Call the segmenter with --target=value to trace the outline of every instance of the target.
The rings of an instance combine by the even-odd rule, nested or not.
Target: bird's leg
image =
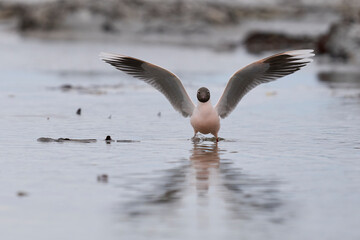
[[[219,142],[219,139],[217,134],[214,134],[215,139],[216,137],[216,142]]]
[[[194,141],[196,137],[197,131],[194,130],[194,136],[192,138],[193,142]]]

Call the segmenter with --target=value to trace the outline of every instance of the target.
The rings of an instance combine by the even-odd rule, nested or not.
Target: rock
[[[17,194],[18,197],[24,197],[28,196],[28,193],[23,191],[18,191]]]
[[[215,6],[208,8],[204,17],[205,21],[211,24],[222,25],[227,24],[225,23],[230,23],[233,21],[235,22],[236,20],[231,18],[231,11],[227,11],[226,9],[223,9],[219,6]]]
[[[318,44],[318,49],[319,53],[326,54],[333,59],[338,60],[355,65],[360,65],[360,1],[345,1],[339,10],[341,14],[341,18],[339,22],[333,23],[329,29],[328,33],[324,35],[319,39]]]
[[[196,1],[176,0],[172,1],[122,0],[101,1],[97,0],[53,0],[51,1],[32,1],[28,4],[24,1],[0,1],[0,19],[11,19],[17,23],[18,32],[25,32],[29,34],[33,31],[41,31],[46,32],[46,37],[50,36],[49,32],[54,32],[62,30],[75,33],[89,31],[93,34],[94,30],[115,34],[120,33],[125,36],[133,35],[133,39],[141,39],[141,41],[153,41],[144,35],[151,34],[158,34],[164,42],[198,46],[213,47],[219,51],[232,51],[243,43],[237,35],[241,23],[248,21],[268,21],[307,20],[314,16],[320,16],[325,12],[334,12],[335,17],[340,17],[340,21],[334,24],[324,36],[288,35],[277,32],[256,31],[249,34],[243,42],[250,53],[257,54],[266,51],[279,51],[300,48],[310,48],[317,49],[316,53],[322,53],[334,59],[360,64],[360,5],[358,0],[351,0],[343,1],[338,5],[331,4],[324,0],[314,8],[313,3],[307,3],[300,1],[281,2],[281,8],[278,1],[270,1],[265,4],[260,3],[248,5],[237,1]],[[72,90],[87,91],[87,89],[81,89],[68,85],[63,87],[64,91]],[[92,89],[91,94],[104,94],[105,92]],[[64,35],[58,34],[52,34],[56,38]],[[193,39],[190,35],[197,35]],[[330,4],[333,7],[329,10]],[[80,36],[87,36],[85,33]]]
[[[257,54],[261,53],[265,51],[283,51],[291,49],[301,49],[308,48],[313,49],[316,45],[317,39],[312,37],[303,35],[304,36],[292,36],[281,33],[256,32],[255,32],[251,32],[245,39],[244,42],[247,50],[251,53]]]
[[[122,25],[130,23],[141,23],[145,28],[154,22],[160,22],[159,29],[166,30],[180,27],[190,27],[205,23],[209,26],[221,26],[236,25],[244,18],[268,19],[291,14],[294,11],[280,10],[277,6],[257,7],[251,7],[241,4],[232,2],[200,1],[187,1],[183,0],[169,1],[164,0],[160,1],[136,0],[137,1],[121,0],[102,1],[94,0],[55,0],[51,1],[35,1],[32,3],[13,3],[9,2],[0,6],[0,17],[7,18],[15,18],[18,23],[18,31],[30,31],[34,30],[47,31],[51,31],[59,29],[68,24],[75,29],[85,22],[92,26],[98,26],[99,30],[105,32],[118,32],[116,22],[121,22]],[[80,14],[87,11],[90,21],[86,21],[81,17],[75,17]],[[69,24],[69,19],[75,16],[74,20]]]
[[[78,108],[78,110],[76,112],[77,115],[81,115],[81,110],[82,112],[81,108]]]
[[[360,22],[350,22],[342,21],[332,25],[328,33],[324,35],[319,39],[318,44],[318,48],[320,53],[327,54],[332,58],[346,62],[350,61],[356,64],[360,64]]]
[[[74,88],[72,85],[68,84],[63,84],[65,85],[60,86],[60,89],[64,91],[68,91]]]
[[[102,28],[103,32],[110,33],[114,33],[118,32],[113,24],[109,21],[105,21],[101,26],[101,30]]]
[[[360,89],[360,72],[342,71],[343,72],[337,71],[331,71],[327,72],[321,72],[318,74],[318,78],[321,82],[326,84],[329,87],[333,89],[335,88],[346,89],[351,89],[355,90],[356,89]]]
[[[111,138],[112,137],[108,135],[105,139],[105,141],[108,145],[109,144],[112,142],[113,142],[115,141]]]
[[[68,10],[69,4],[62,4],[61,1],[55,1],[57,2],[39,3],[40,4],[25,5],[20,9],[21,14],[18,15],[18,21],[17,26],[18,30],[22,31],[37,30],[45,30],[47,31],[56,29],[60,26]]]
[[[103,183],[108,183],[108,180],[109,178],[107,174],[102,174],[97,176],[97,181]]]

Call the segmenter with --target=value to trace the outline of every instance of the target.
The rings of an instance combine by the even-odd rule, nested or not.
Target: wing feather
[[[295,50],[274,55],[253,63],[238,71],[231,77],[221,97],[215,107],[220,117],[223,118],[227,117],[233,110],[244,95],[252,89],[260,84],[270,82],[295,72],[299,70],[313,60],[310,58],[314,56],[313,50]]]
[[[172,73],[167,70],[153,64],[134,58],[122,55],[105,53],[101,53],[100,58],[107,63],[108,63],[118,69],[149,84],[165,95],[165,96],[171,103],[175,110],[179,111],[184,117],[191,116],[195,107],[192,101],[188,95],[184,87],[178,77]]]

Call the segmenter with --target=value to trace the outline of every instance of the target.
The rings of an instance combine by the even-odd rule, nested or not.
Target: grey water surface
[[[283,79],[257,88],[248,94],[229,117],[223,120],[219,136],[225,139],[217,143],[200,135],[197,142],[190,141],[193,133],[189,121],[176,112],[162,95],[143,83],[118,72],[98,60],[97,53],[106,50],[135,55],[169,68],[182,78],[189,95],[194,99],[197,88],[207,86],[211,91],[215,105],[230,75],[239,68],[262,56],[251,56],[240,50],[233,53],[219,53],[178,47],[115,45],[93,42],[84,46],[73,42],[54,42],[45,46],[38,40],[14,39],[6,35],[2,40],[0,95],[0,239],[227,239],[360,239],[360,110],[359,85],[350,89],[329,87],[325,81],[318,81],[316,62],[307,68]],[[37,142],[40,137],[80,139],[96,139],[96,142]],[[107,143],[103,140],[108,134],[115,140],[132,140]],[[82,109],[81,115],[75,114],[78,108]]]

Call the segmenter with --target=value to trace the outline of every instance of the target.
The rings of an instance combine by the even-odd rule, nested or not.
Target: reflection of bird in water
[[[273,211],[281,205],[281,201],[278,197],[277,182],[273,180],[246,174],[234,165],[233,160],[222,157],[227,151],[218,148],[218,144],[211,142],[210,144],[202,142],[203,143],[193,143],[193,148],[190,150],[191,154],[189,158],[190,161],[180,160],[175,167],[162,171],[161,177],[157,177],[148,180],[146,189],[141,190],[140,195],[133,201],[126,205],[126,211],[132,216],[142,216],[145,214],[164,214],[168,215],[177,209],[192,208],[194,203],[188,199],[198,199],[202,202],[197,206],[206,212],[211,211],[218,212],[217,208],[224,212],[228,210],[231,215],[237,218],[247,218],[263,212]],[[196,188],[195,190],[193,184],[194,179]],[[149,184],[154,187],[148,188]],[[192,198],[195,192],[195,198]]]
[[[294,50],[274,55],[264,59],[255,62],[236,72],[230,79],[221,97],[214,108],[210,101],[210,91],[204,87],[199,88],[197,92],[198,105],[195,106],[186,91],[179,78],[167,70],[147,62],[134,58],[122,55],[102,53],[101,58],[118,69],[125,72],[146,82],[154,87],[165,95],[175,109],[185,117],[191,116],[190,122],[194,130],[194,136],[199,132],[205,134],[212,133],[218,142],[218,132],[220,128],[220,117],[225,118],[232,112],[244,95],[259,84],[270,82],[295,72],[299,70],[311,61],[310,57],[314,56],[313,50]]]
[[[213,144],[195,143],[190,156],[191,165],[195,171],[196,181],[196,190],[199,197],[214,198],[218,198],[225,201],[233,214],[237,217],[247,217],[258,212],[272,211],[280,206],[281,202],[277,195],[278,192],[276,188],[278,182],[271,179],[265,179],[252,175],[245,174],[239,169],[235,167],[233,161],[224,159],[222,156],[223,151],[219,149],[217,143]],[[210,192],[210,188],[216,189]]]
[[[212,174],[212,170],[218,171],[219,166],[220,162],[220,158],[218,152],[218,145],[216,144],[209,145],[201,144],[195,144],[192,150],[192,154],[190,157],[191,164],[194,168],[196,172],[196,186],[200,195],[208,191],[210,183],[210,175]]]

